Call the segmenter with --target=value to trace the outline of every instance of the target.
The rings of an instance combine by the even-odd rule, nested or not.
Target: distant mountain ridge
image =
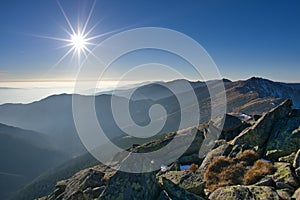
[[[0,106],[0,122],[10,125],[43,133],[52,138],[61,150],[65,152],[70,156],[77,156],[85,152],[85,149],[81,143],[75,129],[72,113],[72,95],[63,94],[51,96],[39,101],[28,104],[6,104]],[[231,81],[227,79],[222,79],[226,90],[227,102],[227,112],[243,112],[249,114],[261,114],[269,110],[277,105],[284,99],[289,98],[293,100],[295,108],[300,106],[300,89],[299,84],[294,84],[274,82],[266,79],[258,78],[253,78],[242,81]],[[130,103],[133,118],[135,122],[141,125],[146,125],[149,121],[148,110],[150,106],[157,103],[163,105],[168,111],[168,113],[174,113],[180,108],[175,96],[163,87],[171,85],[178,88],[182,87],[183,82],[187,83],[187,80],[177,80],[169,82],[158,84],[154,83],[143,85],[136,90]],[[101,94],[95,98],[97,114],[100,122],[108,133],[110,138],[124,137],[124,133],[120,130],[114,121],[110,108],[111,94]],[[209,84],[212,88],[221,82],[212,80],[205,82],[189,82],[195,91],[189,91],[182,90],[181,96],[191,92],[195,92],[198,98],[203,123],[210,118],[210,110],[208,109],[210,102],[209,93],[206,84]],[[171,132],[176,129],[177,123],[180,117],[176,114],[171,116],[168,122],[161,133]],[[121,103],[127,100],[121,95],[116,97]],[[80,96],[83,100],[86,98],[94,98],[87,96]],[[122,91],[124,93],[131,89]]]
[[[52,185],[54,180],[51,176],[62,179],[66,175],[70,175],[69,169],[74,172],[91,163],[98,163],[88,154],[78,158],[77,156],[86,152],[78,137],[73,120],[72,111],[72,95],[63,94],[48,97],[40,101],[34,102],[30,104],[8,104],[0,106],[0,122],[20,127],[37,131],[43,133],[36,133],[31,131],[26,138],[22,137],[24,130],[3,125],[2,130],[6,130],[4,136],[21,144],[26,143],[39,144],[38,148],[49,145],[46,141],[53,140],[58,149],[73,157],[77,157],[74,166],[71,166],[66,163],[52,172],[49,173],[39,179],[27,188],[26,191],[38,187],[39,183],[47,184],[49,180]],[[182,92],[177,95],[186,95],[191,92],[195,92],[199,102],[200,113],[203,117],[200,123],[209,121],[210,115],[210,99],[207,84],[211,87],[217,87],[220,81],[215,80],[204,82],[188,82],[187,80],[177,80],[169,82],[163,83],[162,82],[143,85],[134,92],[133,97],[130,102],[130,110],[134,121],[140,125],[145,125],[149,122],[148,111],[151,105],[156,104],[160,104],[165,107],[168,113],[171,113],[166,124],[161,133],[168,133],[178,129],[177,125],[180,119],[180,114],[172,114],[179,110],[179,105],[177,100],[172,93],[165,88],[171,85],[177,88]],[[295,108],[299,106],[300,84],[296,84],[274,82],[266,79],[252,77],[254,78],[242,81],[231,81],[227,79],[222,80],[225,87],[227,99],[227,113],[244,113],[250,115],[260,115],[274,108],[278,105],[285,99],[293,99]],[[107,94],[102,94],[95,97],[96,108],[99,121],[115,144],[125,144],[129,146],[131,141],[134,144],[141,144],[146,142],[140,141],[130,138],[133,141],[124,140],[124,133],[119,129],[114,121],[110,110],[111,92]],[[127,101],[126,94],[132,92],[132,89],[117,91],[116,95],[117,101],[121,103]],[[14,180],[11,176],[11,172],[1,174],[0,170],[0,176],[6,176],[7,180]],[[193,91],[186,90],[181,85],[187,83],[192,86]],[[77,95],[83,100],[94,97]],[[52,158],[49,154],[49,161],[57,158],[54,153]],[[11,135],[7,134],[9,129],[15,130]],[[82,159],[86,162],[83,166]],[[2,141],[8,141],[3,137]],[[1,125],[0,127],[0,137],[1,135]],[[49,190],[48,186],[45,190]]]

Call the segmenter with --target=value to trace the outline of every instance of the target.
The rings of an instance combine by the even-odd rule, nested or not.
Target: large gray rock
[[[251,127],[247,128],[238,135],[233,141],[233,145],[238,146],[246,145],[251,148],[255,147],[260,155],[270,160],[277,161],[280,157],[287,156],[296,151],[300,148],[300,134],[299,130],[300,121],[300,117],[291,114],[292,112],[292,100],[286,100],[276,107],[270,111],[266,113]]]
[[[233,139],[239,134],[241,130],[245,128],[245,124],[239,118],[229,114],[226,114],[225,116],[219,117],[215,119],[213,125],[217,128],[221,130],[222,130],[220,137],[220,139],[224,139],[227,141],[229,141]],[[223,128],[222,126],[223,124]]]
[[[275,173],[271,175],[268,175],[268,177],[271,177],[274,181],[276,183],[276,187],[280,189],[285,189],[293,190],[299,186],[299,184],[296,178],[295,177],[293,172],[291,168],[291,164],[289,163],[277,162],[273,164],[276,169]]]
[[[216,190],[212,193],[210,194],[209,199],[212,200],[223,200],[227,199],[234,200],[258,200],[256,199],[263,200],[269,199],[276,200],[280,200],[280,198],[274,189],[270,187],[264,186],[230,186],[226,187],[223,187]]]
[[[101,195],[100,194],[99,200],[124,199],[122,200],[151,200],[157,198],[159,194],[159,186],[157,182],[155,172],[138,174],[134,174],[118,171],[111,177],[107,186]]]
[[[297,152],[297,151],[300,147],[300,134],[296,134],[300,124],[300,117],[296,117],[292,118],[286,117],[288,118],[284,118],[277,120],[277,121],[274,125],[270,137],[266,146],[266,152],[265,154],[268,159],[275,160],[275,161],[280,157],[284,156],[289,155],[293,152]]]
[[[190,200],[203,200],[206,199],[202,197],[189,192],[180,187],[174,183],[170,180],[166,179],[167,178],[162,177],[162,185],[163,189],[167,192],[168,196],[173,200],[189,199]]]
[[[193,173],[187,170],[183,170],[185,171],[170,171],[162,175],[161,174],[160,180],[162,183],[161,179],[164,178],[171,181],[175,184],[189,192],[198,195],[203,196],[204,194],[205,183],[202,181],[199,175],[200,174]]]
[[[247,128],[238,135],[233,141],[233,145],[244,145],[246,144],[253,147],[258,146],[259,150],[263,149],[264,146],[268,141],[272,133],[272,131],[274,124],[276,124],[278,120],[284,119],[288,116],[292,109],[292,102],[291,100],[287,100],[281,103],[281,104],[270,111],[266,113],[252,126],[248,128]]]
[[[83,199],[83,200],[87,199],[92,195],[93,197],[93,189],[98,187],[105,186],[105,182],[102,180],[105,175],[105,173],[101,171],[105,169],[107,167],[101,166],[94,166],[96,167],[85,169],[81,171],[80,171],[70,178],[69,179],[57,182],[56,187],[56,188],[53,193],[46,197],[43,197],[47,200],[58,200],[62,199],[67,200],[78,200]]]

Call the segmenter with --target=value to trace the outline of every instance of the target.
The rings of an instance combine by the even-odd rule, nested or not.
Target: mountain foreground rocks
[[[88,169],[82,170],[69,179],[58,182],[55,191],[39,200],[57,200],[64,199],[68,200],[107,199],[167,199],[171,200],[188,199],[231,199],[235,200],[244,199],[300,199],[300,118],[299,111],[292,109],[292,100],[286,100],[276,107],[265,113],[260,117],[254,117],[250,120],[244,120],[233,114],[227,114],[227,118],[221,119],[194,127],[197,133],[194,141],[186,152],[179,159],[164,170],[140,174],[132,174],[113,170],[103,165],[98,165]],[[215,143],[215,147],[203,158],[198,158],[199,150],[205,138],[209,135],[211,127],[218,129],[221,120],[225,120],[225,127],[221,134],[221,138]],[[170,141],[175,133],[167,135],[163,138],[138,146],[133,147],[128,151],[143,152],[149,152],[160,148]],[[179,169],[184,165],[191,165],[188,169]],[[185,135],[184,130],[177,133]]]

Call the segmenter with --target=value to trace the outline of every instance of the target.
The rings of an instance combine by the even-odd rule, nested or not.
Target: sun
[[[91,50],[90,51],[91,46],[96,45],[93,41],[98,38],[100,38],[108,34],[110,34],[114,32],[115,31],[96,35],[91,35],[91,34],[98,24],[93,25],[92,27],[88,29],[90,19],[92,15],[94,8],[95,8],[96,0],[95,0],[86,19],[82,21],[82,19],[77,22],[77,29],[75,29],[76,25],[74,27],[74,25],[69,19],[62,6],[58,0],[57,3],[66,21],[68,26],[66,27],[62,27],[62,29],[66,32],[67,36],[63,38],[59,37],[39,36],[38,37],[59,41],[64,43],[60,48],[66,48],[67,50],[66,51],[52,68],[53,68],[60,64],[65,58],[71,54],[72,55],[72,59],[77,56],[78,65],[80,66],[81,64],[82,59],[81,58],[82,56],[87,57],[89,53],[90,54],[94,55]],[[79,26],[80,23],[83,26]]]
[[[60,37],[43,36],[35,35],[35,36],[58,41],[65,43],[59,48],[66,48],[66,51],[56,63],[51,67],[53,68],[60,64],[67,56],[72,55],[72,59],[77,56],[78,66],[80,66],[82,61],[81,57],[83,56],[87,58],[89,54],[95,57],[100,60],[91,50],[91,46],[97,45],[95,42],[96,39],[104,37],[104,36],[119,32],[126,28],[126,27],[114,30],[100,34],[92,35],[92,33],[101,20],[97,23],[92,26],[89,26],[89,22],[96,4],[96,0],[94,0],[93,4],[86,19],[79,19],[77,22],[77,30],[74,25],[69,19],[62,6],[58,0],[57,3],[67,23],[68,27],[61,27],[66,32],[67,36],[62,38]]]
[[[85,50],[86,49],[87,49],[88,42],[86,37],[85,37],[81,34],[80,33],[78,34],[74,33],[76,34],[71,35],[71,37],[70,41],[73,47],[77,52],[81,52]]]

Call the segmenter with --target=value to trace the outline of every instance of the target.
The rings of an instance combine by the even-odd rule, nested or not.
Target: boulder
[[[105,169],[107,167],[99,166],[95,166],[95,167],[82,170],[78,172],[73,176],[69,179],[57,182],[56,187],[53,193],[49,195],[46,199],[49,200],[58,200],[62,199],[69,200],[78,200],[82,199],[84,200],[88,198],[92,195],[93,191],[93,188],[98,187],[104,186],[105,184],[102,180],[103,176],[104,178],[105,173],[99,170]]]
[[[198,195],[204,195],[204,192],[205,184],[198,175],[193,173],[189,171],[171,171],[162,175],[161,178],[163,178],[167,179],[171,181],[175,184],[189,192]]]
[[[268,199],[279,200],[280,198],[274,189],[270,187],[264,186],[229,186],[227,187],[222,187],[216,190],[212,193],[210,194],[209,199],[212,200],[225,200],[223,199],[239,200],[243,199],[244,200],[248,200],[263,199],[261,200]]]
[[[80,198],[84,195],[83,191],[90,187],[92,188],[97,187],[104,185],[103,181],[102,183],[102,178],[104,177],[105,173],[96,170],[91,168],[92,169],[89,169],[83,170],[77,173],[70,179],[69,179],[64,193],[64,197],[65,199]]]
[[[263,115],[258,121],[256,121],[254,125],[242,131],[233,141],[233,145],[244,145],[246,144],[253,147],[258,146],[258,147],[261,152],[263,148],[266,143],[267,143],[270,136],[271,135],[274,124],[276,124],[278,120],[285,119],[291,111],[292,109],[292,101],[290,100],[286,100],[279,105]]]
[[[214,121],[213,125],[220,130],[222,130],[220,137],[220,139],[225,139],[223,140],[229,141],[231,140],[238,135],[243,128],[245,128],[244,123],[239,118],[229,114],[225,114],[224,116],[216,118]],[[222,126],[223,124],[223,128]]]
[[[195,200],[203,200],[206,199],[202,197],[189,192],[177,185],[171,181],[163,177],[162,178],[162,187],[167,193],[171,199],[176,200],[184,199]]]
[[[272,134],[271,134],[266,146],[265,154],[266,158],[270,159],[274,161],[278,160],[280,157],[289,155],[294,152],[297,152],[300,147],[300,134],[296,134],[299,127],[300,121],[300,117],[295,117],[293,118],[284,118],[277,120],[276,125],[275,123],[272,130]]]
[[[159,186],[157,182],[155,172],[148,173],[134,174],[123,172],[118,170],[110,179],[107,186],[98,199],[101,200],[119,199],[130,200],[149,200],[157,198],[159,194]]]
[[[270,176],[275,181],[276,185],[277,188],[282,189],[286,188],[292,190],[298,187],[299,185],[293,173],[291,168],[291,164],[287,163],[279,162],[274,163],[274,165],[276,169],[275,173],[271,175],[267,175]]]

